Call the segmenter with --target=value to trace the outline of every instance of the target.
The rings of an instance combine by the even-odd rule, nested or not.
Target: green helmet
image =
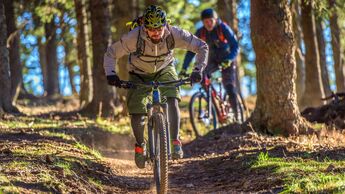
[[[166,25],[167,21],[166,17],[166,13],[160,6],[150,5],[151,6],[147,7],[144,13],[144,26],[148,28],[158,28]]]

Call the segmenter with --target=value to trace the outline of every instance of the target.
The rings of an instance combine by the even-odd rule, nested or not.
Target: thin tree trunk
[[[236,35],[238,40],[239,40],[240,36],[240,33],[238,27],[237,8],[237,4],[236,0],[231,0],[230,2],[229,0],[230,10],[230,23],[229,23],[232,29]],[[242,78],[244,74],[244,70],[241,61],[241,54],[240,52],[236,58],[237,72],[237,78],[236,82],[238,90],[239,93],[242,94],[241,83],[241,78]]]
[[[166,8],[166,3],[165,5],[164,1],[154,0],[145,0],[144,2],[145,8],[149,6],[150,5],[155,5],[162,6],[165,10]]]
[[[295,40],[295,50],[296,48],[295,54],[297,70],[296,87],[297,101],[300,108],[300,106],[302,97],[304,93],[305,87],[305,58],[302,52],[301,47],[303,39],[303,33],[301,27],[301,19],[299,1],[295,0],[291,6],[291,8],[293,16],[293,25]]]
[[[75,72],[74,74],[73,68],[73,64],[75,63],[71,62],[67,62],[66,65],[68,70],[69,76],[69,81],[72,91],[72,95],[77,96],[78,94],[77,89],[76,91],[76,86],[74,82]]]
[[[47,97],[51,97],[55,96],[59,94],[59,82],[58,72],[57,51],[56,30],[56,28],[54,23],[54,19],[53,18],[50,22],[45,24],[45,29],[46,43],[45,48],[46,46],[46,54],[47,74]]]
[[[342,60],[341,51],[340,29],[339,27],[338,20],[338,16],[337,11],[335,5],[336,1],[334,0],[329,0],[329,4],[331,9],[332,9],[332,14],[330,17],[330,24],[332,39],[332,46],[333,54],[334,66],[336,81],[337,92],[345,92],[345,66]]]
[[[114,17],[113,24],[117,30],[114,36],[117,41],[124,33],[128,32],[128,28],[126,28],[126,26],[122,25],[129,21],[134,20],[132,19],[136,17],[135,16],[131,11],[131,7],[130,5],[136,0],[130,0],[127,5],[123,5],[121,10],[116,9],[116,8],[121,6],[122,2],[121,0],[114,0],[114,5],[115,9],[113,9],[113,19]],[[124,56],[118,60],[117,66],[117,70],[119,77],[123,80],[127,80],[129,79],[128,68],[128,56]],[[126,115],[128,112],[126,104],[126,100],[127,90],[122,89],[118,89],[117,92],[119,99],[124,108],[123,107],[122,115]]]
[[[75,0],[75,8],[77,20],[77,38],[78,60],[78,64],[80,67],[80,106],[82,107],[90,102],[91,102],[92,96],[92,84],[91,69],[91,65],[88,60],[87,51],[87,45],[89,37],[88,28],[85,0]]]
[[[325,49],[326,49],[325,41],[323,33],[322,20],[322,18],[318,18],[316,22],[316,27],[318,44],[319,48],[320,60],[321,73],[323,86],[324,92],[325,95],[327,96],[331,95],[331,91],[330,86],[328,73],[326,59],[326,53]]]
[[[19,34],[17,31],[16,23],[16,19],[14,11],[14,1],[12,0],[5,0],[5,9],[7,24],[7,31],[8,39],[10,39],[9,56],[10,63],[11,81],[11,96],[12,104],[16,104],[15,103],[19,94],[20,88],[20,86],[22,82],[22,66],[20,61],[19,44]]]
[[[285,135],[296,134],[303,132],[308,128],[300,116],[297,104],[295,85],[294,81],[296,77],[296,69],[294,40],[292,26],[292,19],[288,4],[288,0],[274,1],[263,1],[251,0],[251,35],[253,43],[253,47],[256,54],[257,84],[257,100],[255,109],[249,121],[251,122],[256,130],[263,131],[273,134],[281,134]]]
[[[46,44],[42,42],[42,38],[41,37],[37,37],[38,46],[39,56],[39,60],[42,74],[43,82],[44,92],[43,96],[46,96],[47,89],[48,87],[47,70],[47,61],[46,48]]]
[[[11,100],[11,81],[10,77],[9,56],[9,52],[6,46],[7,34],[7,30],[5,13],[3,1],[0,1],[0,86],[1,90],[0,95],[0,115],[4,112],[12,112],[13,108]]]
[[[228,24],[234,32],[236,35],[238,39],[239,36],[238,24],[237,13],[237,4],[236,0],[228,0],[230,1],[222,0],[218,0],[217,2],[217,6],[220,18]],[[239,53],[237,57],[235,62],[237,66],[237,78],[236,82],[239,93],[241,94],[241,83],[240,81],[244,74],[244,71],[241,65],[241,54]]]
[[[47,65],[46,46],[46,42],[43,42],[42,37],[43,36],[37,36],[37,43],[39,55],[39,62],[41,69],[42,78],[44,91],[43,96],[46,96],[47,94],[47,90],[48,86],[47,81]],[[38,16],[34,14],[33,17],[34,28],[36,29],[41,26],[43,25]]]
[[[324,103],[320,99],[324,96],[322,80],[321,74],[319,53],[317,40],[315,24],[315,20],[313,12],[313,0],[308,3],[302,0],[302,26],[303,32],[306,51],[305,61],[306,67],[306,78],[305,91],[301,100],[301,106],[302,110],[307,107],[314,107],[322,105]]]
[[[234,19],[233,15],[234,13],[232,7],[233,1],[236,5],[236,1],[235,3],[234,0],[228,0],[230,1],[224,0],[217,0],[217,8],[219,16],[222,20],[226,22],[233,28],[234,24],[233,17]]]
[[[114,113],[114,100],[115,96],[114,87],[108,86],[106,78],[103,67],[103,59],[104,53],[106,49],[110,44],[109,40],[110,38],[110,24],[109,17],[108,0],[91,0],[90,3],[91,18],[92,32],[93,56],[93,98],[90,104],[85,107],[84,112],[94,115],[103,116],[109,116]]]

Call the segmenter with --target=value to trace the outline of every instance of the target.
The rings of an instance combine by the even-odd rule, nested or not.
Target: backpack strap
[[[175,48],[175,41],[171,31],[170,25],[167,25],[167,28],[170,33],[170,34],[166,39],[167,48],[169,52]]]
[[[137,56],[139,56],[143,55],[145,47],[145,41],[141,36],[141,29],[139,29],[139,30],[136,46],[136,50],[133,54]]]
[[[220,23],[219,23],[216,30],[217,31],[217,35],[219,40],[224,43],[227,43],[228,42],[224,35],[222,27],[222,25],[220,25],[224,22]],[[205,41],[206,41],[206,30],[204,27],[202,29],[201,27],[200,38],[201,39]]]
[[[200,39],[201,39],[206,42],[206,29],[203,27],[201,30],[200,35]]]
[[[224,35],[222,27],[223,22],[219,24],[217,28],[217,34],[218,38],[221,42],[226,43],[228,42]]]

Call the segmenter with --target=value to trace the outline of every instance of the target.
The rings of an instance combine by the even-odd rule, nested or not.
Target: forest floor
[[[42,102],[30,103],[23,103],[19,108],[29,116],[4,116],[0,122],[0,193],[133,193],[154,193],[154,186],[151,168],[137,169],[133,161],[133,150],[134,140],[129,125],[129,118],[124,118],[113,121],[104,119],[91,120],[74,113],[62,113],[61,110],[68,111],[74,110],[77,104],[72,100],[67,100],[48,105]],[[170,162],[169,171],[169,193],[258,193],[301,192],[306,193],[315,192],[326,193],[343,192],[345,188],[345,136],[343,132],[328,130],[319,125],[321,132],[317,135],[285,138],[281,137],[271,137],[260,135],[254,132],[241,132],[240,127],[235,125],[213,131],[204,137],[194,140],[185,122],[182,134],[184,143],[185,159]]]

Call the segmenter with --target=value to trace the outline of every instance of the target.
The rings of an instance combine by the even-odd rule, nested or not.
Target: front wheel
[[[152,115],[152,120],[154,132],[154,142],[155,146],[154,150],[155,154],[154,161],[154,176],[156,184],[156,189],[158,194],[166,194],[168,189],[168,156],[167,141],[166,128],[165,121],[163,113],[156,113]]]
[[[206,97],[205,96],[202,92],[196,92],[191,98],[189,105],[189,110],[191,123],[194,131],[197,137],[198,137],[202,136],[206,134],[210,131],[217,128],[217,122],[216,111],[213,105],[212,104],[211,113],[209,113],[209,110],[208,106],[209,104]]]
[[[229,103],[228,104],[230,105],[227,111],[229,116],[229,120],[230,118],[231,122],[238,121],[236,122],[243,123],[246,119],[246,105],[245,107],[244,101],[240,94],[236,94],[237,102],[237,118],[234,110],[231,106],[230,102],[229,95],[225,95],[224,101]]]

